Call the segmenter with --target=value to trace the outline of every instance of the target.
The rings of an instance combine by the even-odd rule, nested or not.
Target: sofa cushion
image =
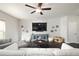
[[[0,39],[0,45],[3,44],[8,43],[12,41],[12,39]]]
[[[2,44],[0,45],[0,49],[6,48],[7,47],[12,44],[14,43],[12,42],[7,42],[9,43]]]
[[[79,43],[66,43],[69,45],[75,48],[79,48]]]
[[[31,56],[55,56],[57,52],[57,51],[61,50],[58,48],[21,48],[20,50],[26,51],[27,52],[26,55]]]
[[[17,43],[13,43],[13,44],[3,49],[6,50],[18,50],[18,46]]]
[[[75,48],[65,43],[63,43],[61,47],[61,49],[73,49]]]
[[[26,54],[26,52],[21,50],[0,50],[0,56],[25,56]]]
[[[79,49],[73,48],[75,49],[66,49],[60,50],[58,53],[57,51],[57,56],[79,56]]]

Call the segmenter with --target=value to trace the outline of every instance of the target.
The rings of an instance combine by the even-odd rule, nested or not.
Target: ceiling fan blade
[[[42,14],[44,13],[40,12],[41,15],[44,15]]]
[[[42,3],[38,3],[38,7],[41,7],[42,5]]]
[[[51,10],[51,8],[42,8],[42,10]]]
[[[32,11],[31,14],[35,12],[37,11]]]
[[[25,6],[35,9],[36,9],[36,8],[30,5],[26,4],[25,5]]]

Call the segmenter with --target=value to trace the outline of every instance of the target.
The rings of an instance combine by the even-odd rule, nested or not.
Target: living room
[[[53,56],[58,55],[79,55],[78,51],[79,51],[77,48],[79,48],[79,38],[78,40],[79,36],[79,32],[78,34],[79,30],[78,31],[79,27],[78,25],[79,21],[79,3],[3,3],[1,4],[0,2],[0,22],[3,22],[4,24],[5,25],[0,24],[0,26],[4,26],[2,28],[4,29],[2,33],[4,34],[1,34],[0,35],[1,36],[3,37],[0,37],[0,47],[2,50],[0,52],[4,52],[5,53],[0,53],[0,55],[24,55],[24,56],[31,55],[49,55]],[[41,11],[37,11],[37,9],[33,9],[32,7],[30,8],[29,6],[37,7],[40,6],[41,10]],[[47,9],[43,10],[41,9],[43,8],[48,8],[48,11]],[[53,42],[54,38],[56,40],[54,44]],[[67,49],[64,51],[67,51],[63,53],[64,50],[61,49]],[[32,12],[35,10],[35,11],[33,14]],[[1,33],[2,29],[0,29],[1,30],[0,33]],[[16,49],[18,50],[16,53]],[[8,51],[8,54],[7,53],[6,51]],[[53,51],[53,52],[50,51],[54,50]],[[60,51],[62,50],[62,52]],[[42,15],[41,13],[42,12]],[[72,52],[69,52],[70,51]],[[52,53],[49,53],[50,52]],[[71,54],[72,53],[74,54]]]

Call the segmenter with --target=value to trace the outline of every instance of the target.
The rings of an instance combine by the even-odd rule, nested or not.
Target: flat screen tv
[[[32,23],[32,31],[40,31],[38,32],[43,31],[47,31],[47,23]]]

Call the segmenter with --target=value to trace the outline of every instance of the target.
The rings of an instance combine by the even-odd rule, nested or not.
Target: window
[[[5,21],[0,21],[0,39],[5,39]]]

